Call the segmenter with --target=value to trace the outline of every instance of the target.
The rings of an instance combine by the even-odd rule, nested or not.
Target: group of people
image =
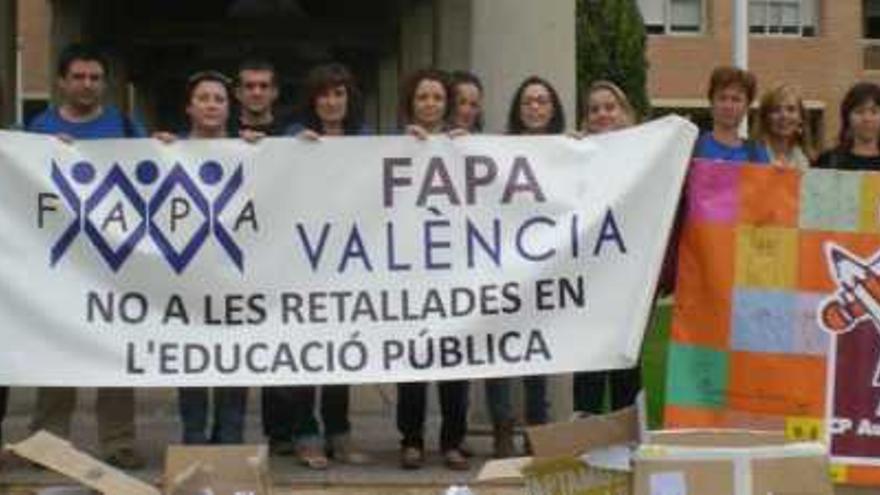
[[[880,169],[880,86],[861,82],[852,87],[841,105],[841,131],[836,147],[817,156],[813,149],[803,99],[798,89],[790,85],[777,86],[762,96],[752,139],[741,138],[739,130],[757,93],[756,80],[749,72],[729,66],[713,70],[708,90],[713,126],[698,139],[693,155],[700,158],[773,164],[806,170],[809,166],[851,169]],[[156,132],[151,135],[164,143],[180,139],[242,138],[257,145],[263,136],[287,136],[319,142],[326,136],[368,135],[360,91],[351,72],[336,62],[313,68],[306,77],[299,116],[295,122],[284,122],[275,111],[280,88],[273,65],[263,60],[251,59],[242,62],[234,80],[217,71],[195,72],[186,83],[184,109],[189,127],[182,133]],[[358,464],[371,462],[371,457],[353,443],[349,418],[349,386],[318,386],[266,387],[261,390],[262,427],[273,455],[291,455],[308,468],[325,469],[330,461]],[[71,144],[75,140],[149,136],[141,123],[103,101],[109,69],[101,53],[86,45],[72,45],[62,52],[56,69],[60,103],[47,109],[29,124],[28,131],[54,135]],[[624,92],[611,81],[593,81],[581,94],[576,130],[569,131],[558,93],[548,80],[532,75],[521,82],[512,97],[507,120],[508,135],[566,134],[574,140],[635,125],[640,120]],[[457,136],[482,132],[483,85],[475,74],[424,69],[412,73],[403,81],[399,107],[400,132],[421,140],[433,135]],[[235,444],[243,441],[248,389],[236,387],[179,389],[178,398],[184,444]],[[135,392],[129,388],[98,389],[96,407],[99,443],[105,461],[122,468],[137,469],[144,463],[135,446]],[[576,373],[573,382],[574,409],[590,414],[602,412],[607,402],[614,410],[632,404],[640,387],[640,369]],[[441,415],[440,447],[445,465],[453,470],[468,469],[470,452],[466,442],[470,382],[446,381],[437,383]],[[397,385],[397,427],[401,435],[400,465],[412,470],[424,466],[427,383],[404,383]],[[514,430],[516,414],[511,401],[512,378],[485,380],[487,404],[493,428],[493,454],[498,457],[516,456]],[[77,396],[74,388],[39,388],[30,429],[47,429],[67,438]],[[548,422],[547,378],[542,375],[524,377],[525,424],[540,424]],[[0,387],[0,419],[5,408],[7,389]]]
[[[839,106],[840,129],[835,146],[821,153],[817,152],[811,135],[803,95],[796,86],[788,84],[779,85],[762,94],[751,138],[741,138],[740,126],[748,116],[749,109],[757,94],[757,83],[754,75],[747,71],[732,67],[718,67],[711,74],[708,91],[713,128],[701,135],[694,149],[694,157],[739,162],[763,163],[803,170],[811,168],[830,168],[848,170],[880,170],[880,86],[871,82],[859,82],[850,87]]]

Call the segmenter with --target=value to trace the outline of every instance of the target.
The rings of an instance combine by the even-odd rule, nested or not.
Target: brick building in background
[[[18,33],[20,44],[20,55],[22,75],[22,83],[20,99],[21,111],[25,117],[34,115],[44,108],[51,96],[54,79],[54,65],[50,59],[50,28],[51,24],[50,7],[47,0],[29,0],[18,2]]]
[[[784,82],[796,84],[804,91],[814,133],[825,146],[834,144],[839,123],[838,106],[848,87],[858,80],[880,81],[880,0],[748,0],[750,29],[749,50],[749,67],[758,77],[760,92]],[[660,112],[676,109],[692,114],[698,122],[705,120],[707,103],[706,95],[709,73],[715,65],[732,63],[732,20],[734,0],[638,0],[648,30],[649,90],[654,107]]]
[[[749,64],[758,77],[761,92],[781,82],[795,83],[804,90],[815,137],[826,145],[833,144],[839,124],[838,105],[847,88],[857,80],[880,81],[880,0],[748,0],[750,21]],[[732,13],[734,0],[638,0],[649,33],[647,56],[650,65],[648,75],[649,92],[656,113],[679,112],[689,114],[700,124],[706,124],[708,119],[706,92],[709,73],[715,65],[732,63]],[[18,1],[18,32],[21,42],[24,115],[31,115],[49,100],[51,92],[51,40],[66,38],[64,21],[52,27],[53,2],[49,0]],[[455,6],[449,3],[443,7],[423,1],[411,3],[433,12],[433,42],[426,57],[443,63],[443,38],[454,38],[444,34],[441,19]],[[506,105],[508,95],[489,95],[501,107]],[[385,114],[375,120],[389,120],[394,112],[389,108],[375,112]],[[492,34],[479,32],[470,43]],[[141,94],[141,104],[150,100],[150,95]],[[393,98],[383,103],[377,106],[393,106]],[[63,2],[83,6],[93,2]],[[61,15],[71,17],[69,6]],[[571,53],[571,48],[554,53]],[[445,29],[456,29],[450,23]],[[382,75],[376,75],[377,86]],[[459,1],[459,7],[468,5]]]

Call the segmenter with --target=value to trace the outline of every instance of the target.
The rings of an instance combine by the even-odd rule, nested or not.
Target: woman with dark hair
[[[840,106],[840,118],[841,126],[837,146],[821,154],[818,159],[815,166],[821,168],[852,170],[880,170],[880,86],[870,82],[860,82],[852,86],[846,94]]]
[[[449,90],[449,77],[445,72],[434,69],[421,69],[416,71],[404,80],[400,93],[398,114],[399,124],[406,134],[412,135],[420,139],[424,139],[433,134],[441,134],[447,130],[447,121],[452,109]]]
[[[561,134],[565,127],[565,118],[561,101],[554,87],[547,81],[537,76],[530,76],[521,83],[514,94],[508,113],[507,128],[507,133],[512,135],[535,134]]]
[[[306,76],[301,121],[293,126],[290,131],[296,134],[304,132],[303,136],[314,139],[321,136],[358,135],[365,133],[364,124],[362,98],[351,72],[343,64],[332,63],[315,67]]]
[[[182,440],[184,444],[238,444],[243,443],[246,406],[248,389],[243,387],[216,387],[212,388],[195,387],[178,389],[179,409],[183,426]],[[217,71],[204,71],[193,74],[187,82],[185,111],[188,119],[187,139],[213,139],[229,137],[231,80]],[[155,133],[154,137],[164,142],[174,141],[177,137],[167,132]],[[212,422],[209,430],[209,413],[213,405]]]
[[[446,123],[452,107],[447,74],[431,69],[423,69],[412,74],[403,84],[399,103],[400,123],[406,133],[423,140],[446,131]],[[422,467],[425,461],[424,446],[424,426],[426,418],[427,394],[427,382],[399,383],[397,387],[397,427],[402,436],[400,456],[401,467],[405,469],[417,469]],[[460,449],[466,430],[467,408],[467,381],[445,381],[438,383],[439,399],[442,419],[440,441],[446,467],[453,470],[467,470],[470,464]]]
[[[561,101],[554,87],[546,80],[537,76],[530,76],[519,85],[513,96],[508,114],[507,129],[508,134],[519,135],[561,134],[565,127],[565,117]],[[513,446],[512,437],[514,418],[511,402],[511,394],[512,380],[507,378],[499,378],[486,380],[487,394],[490,404],[490,414],[496,439],[496,456],[504,457],[513,456]],[[525,392],[525,420],[528,425],[540,425],[548,422],[547,381],[545,376],[536,375],[523,377]]]
[[[313,469],[325,469],[328,465],[328,456],[347,464],[365,464],[371,461],[370,457],[355,448],[350,435],[349,406],[349,385],[327,385],[321,387],[320,410],[324,431],[324,442],[320,435],[320,427],[315,415],[317,386],[279,387],[268,389],[269,397],[280,400],[263,400],[264,414],[268,417],[275,418],[266,432],[270,440],[270,445],[276,450],[293,440],[293,451],[302,464]],[[313,68],[306,77],[302,107],[302,120],[292,126],[287,132],[309,140],[318,140],[323,136],[365,135],[360,95],[353,76],[345,66],[337,63],[331,63]]]
[[[454,137],[460,135],[481,132],[483,127],[482,101],[483,97],[483,86],[478,77],[469,72],[457,71],[452,74],[451,92],[453,96],[453,108],[450,121],[453,128],[449,133]],[[509,382],[504,379],[490,379],[485,382],[486,394],[486,402],[493,428],[493,457],[500,458],[512,457],[516,452],[513,439],[514,425],[510,404]],[[469,399],[468,395],[469,389],[464,389],[465,400]],[[462,453],[469,454],[467,448],[462,444]]]
[[[453,129],[459,129],[468,133],[482,132],[483,128],[483,117],[482,110],[483,88],[481,81],[476,75],[466,71],[456,71],[452,73],[450,86],[453,102],[450,124]]]

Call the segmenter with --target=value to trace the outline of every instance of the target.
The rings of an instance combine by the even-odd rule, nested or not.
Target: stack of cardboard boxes
[[[535,457],[489,461],[477,477],[481,481],[523,478],[528,495],[831,495],[833,491],[826,448],[820,443],[788,442],[783,433],[733,430],[703,430],[645,431],[634,407],[620,412],[532,428],[527,431]]]

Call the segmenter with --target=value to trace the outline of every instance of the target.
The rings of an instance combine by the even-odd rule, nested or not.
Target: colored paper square
[[[812,293],[798,293],[797,298],[796,309],[792,339],[794,353],[821,356],[827,356],[830,344],[829,334],[820,328],[818,320],[818,312],[821,304],[826,298],[826,294]]]
[[[825,406],[824,388],[826,368],[824,359],[820,357],[734,351],[730,353],[729,360],[730,366],[729,393],[728,401],[731,408],[758,413],[785,416],[820,416],[824,414]]]
[[[820,442],[824,441],[824,435],[823,420],[819,418],[805,417],[787,417],[785,420],[785,433],[786,439],[794,441],[811,441]]]
[[[876,174],[862,174],[859,220],[858,231],[863,232],[880,233],[880,175]]]
[[[736,262],[736,286],[741,287],[775,289],[791,289],[796,288],[798,255],[797,230],[781,227],[756,227],[742,226],[737,229]]]
[[[733,327],[731,347],[736,350],[763,352],[794,353],[793,336],[794,319],[796,310],[796,298],[794,294],[781,292],[738,290],[734,296]]]
[[[689,407],[667,403],[664,409],[664,428],[670,429],[683,428],[719,428],[724,427],[725,423],[724,419],[725,414],[723,409],[713,408]]]
[[[735,221],[737,216],[739,171],[737,166],[713,163],[705,160],[695,160],[692,164],[689,171],[686,193],[688,218],[697,221],[720,223],[731,223]]]
[[[679,428],[740,428],[758,430],[783,430],[785,426],[785,417],[757,414],[726,409],[721,409],[685,406],[667,404],[664,413],[664,428],[670,429]]]
[[[705,345],[720,348],[728,348],[734,267],[734,229],[710,224],[688,224],[683,230],[680,244],[678,272],[679,276],[676,291],[676,301],[672,331],[673,338],[678,342]]]
[[[726,406],[726,395],[728,375],[728,357],[727,353],[703,347],[676,344],[672,343],[669,350],[669,362],[666,395],[668,403],[677,405],[720,408]]]
[[[756,430],[779,431],[784,430],[785,418],[780,416],[775,415],[759,414],[731,409],[725,410],[723,428],[736,428]]]
[[[847,470],[847,466],[843,464],[830,464],[830,477],[833,483],[838,484],[844,483],[848,481]]]
[[[876,235],[870,234],[835,232],[814,232],[802,231],[799,238],[798,289],[805,292],[825,293],[829,294],[834,292],[837,288],[831,277],[831,273],[827,258],[825,244],[834,243],[844,248],[853,254],[868,259],[872,259],[880,246],[880,241]]]
[[[830,170],[814,170],[803,175],[801,182],[801,194],[800,227],[805,229],[839,231],[856,231],[859,223],[861,183],[859,174]]]
[[[880,485],[880,469],[876,466],[866,466],[852,464],[845,466],[845,474],[842,482],[847,484],[858,485],[864,485],[875,486]],[[837,482],[836,477],[833,481]]]
[[[740,223],[758,226],[778,226],[793,227],[797,226],[799,211],[800,179],[801,173],[791,168],[759,166],[747,166],[741,168],[739,187],[740,191],[739,216]]]

